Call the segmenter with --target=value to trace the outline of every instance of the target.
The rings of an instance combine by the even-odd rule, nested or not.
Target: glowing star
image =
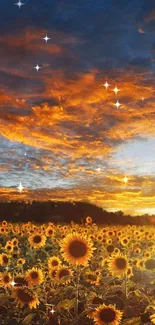
[[[13,5],[17,5],[19,8],[19,9],[24,5],[26,4],[23,3],[19,0],[18,2]]]
[[[20,181],[20,184],[18,188],[18,189],[20,192],[21,193],[23,189],[22,183]]]
[[[15,284],[14,279],[10,284],[14,287],[16,283]]]
[[[53,307],[52,308],[50,312],[51,313],[53,314],[55,311]]]
[[[50,40],[50,39],[47,35],[43,38],[46,42],[47,44],[48,40]]]
[[[37,71],[38,72],[40,68],[41,70],[41,67],[37,64],[37,65],[38,66],[34,67]]]
[[[107,81],[106,82],[104,85],[106,89],[107,89],[109,85]]]
[[[124,180],[123,178],[125,185],[128,181],[128,179],[125,174]]]
[[[101,168],[99,166],[96,170],[98,171],[96,172],[100,172],[101,170]]]
[[[118,100],[117,101],[114,105],[115,105],[118,109],[120,105],[121,105]]]
[[[115,92],[116,96],[119,90],[117,87],[117,86],[112,90]]]

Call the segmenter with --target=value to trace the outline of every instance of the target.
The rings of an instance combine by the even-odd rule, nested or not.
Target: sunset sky
[[[0,7],[1,16],[0,23],[0,200],[8,200],[20,199],[87,201],[96,204],[110,211],[120,210],[133,214],[155,213],[155,0],[23,0],[20,8],[15,3],[19,0],[0,0]],[[20,193],[18,187],[21,182],[24,190]],[[115,105],[117,101],[121,104],[117,109]],[[115,87],[119,89],[118,93],[113,92]],[[125,174],[128,180],[126,185],[124,181]],[[44,40],[47,34],[49,40]],[[110,86],[105,87],[106,81]],[[38,65],[40,70],[34,69]]]

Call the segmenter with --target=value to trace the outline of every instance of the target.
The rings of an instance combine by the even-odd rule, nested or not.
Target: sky
[[[121,210],[132,215],[148,213],[155,214],[155,50],[155,5],[154,0],[84,0],[23,0],[21,7],[17,0],[1,0],[0,5],[1,18],[0,23],[0,200],[53,200],[86,201],[100,206],[110,211]],[[18,189],[20,182],[23,187],[22,192]],[[128,180],[125,184],[124,180],[125,175]],[[114,92],[115,87],[120,91]],[[47,36],[48,40],[43,39]]]

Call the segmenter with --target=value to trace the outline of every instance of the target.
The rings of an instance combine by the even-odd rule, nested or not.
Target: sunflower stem
[[[76,284],[76,311],[77,325],[79,324],[78,317],[78,308],[79,294],[79,286],[80,272],[80,267],[77,266],[77,270],[76,275],[77,275]]]
[[[125,297],[127,298],[128,295],[127,290],[127,276],[125,274]]]

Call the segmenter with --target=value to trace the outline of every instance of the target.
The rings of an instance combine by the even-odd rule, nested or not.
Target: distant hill
[[[98,224],[122,224],[120,225],[133,224],[138,225],[155,224],[155,216],[151,216],[147,215],[133,217],[129,215],[125,215],[122,211],[113,212],[109,212],[95,205],[85,202],[54,202],[49,201],[47,202],[43,202],[33,201],[30,203],[21,202],[17,201],[11,201],[7,202],[0,202],[0,221],[5,220],[13,222],[24,222],[33,221],[39,223],[45,223],[50,221],[57,223],[69,223],[73,221],[77,223],[85,222],[85,218],[88,216],[91,216],[94,222]]]

